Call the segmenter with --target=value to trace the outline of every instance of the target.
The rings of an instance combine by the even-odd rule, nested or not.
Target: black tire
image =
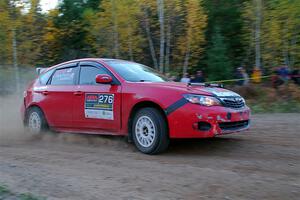
[[[164,117],[161,112],[154,108],[147,107],[149,108],[143,108],[138,111],[134,117],[132,126],[131,128],[133,141],[138,150],[146,154],[158,154],[164,152],[168,148],[169,144],[169,140],[168,129],[166,121]]]
[[[47,130],[48,130],[48,124],[43,113],[40,108],[36,107],[32,107],[31,109],[30,107],[28,111],[27,111],[25,124],[27,129],[32,133],[35,134],[39,134]],[[36,128],[34,131],[33,126],[32,128],[34,122],[32,122],[32,120],[35,121],[36,125],[40,128]],[[33,119],[34,118],[36,119]]]

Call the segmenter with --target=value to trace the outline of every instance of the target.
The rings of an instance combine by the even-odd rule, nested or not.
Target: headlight
[[[186,99],[190,102],[195,104],[199,104],[205,106],[217,106],[221,105],[220,101],[217,99],[211,96],[196,95],[192,94],[185,94],[183,95],[185,99]]]

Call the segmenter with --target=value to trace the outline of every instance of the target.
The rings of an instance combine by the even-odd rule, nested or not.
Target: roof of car
[[[99,61],[101,62],[116,61],[131,62],[129,61],[124,60],[120,59],[106,58],[82,58],[80,59],[76,59],[64,62],[48,67],[46,71],[45,69],[45,72],[49,71],[49,70],[65,64],[68,64],[73,62],[88,61]]]
[[[51,66],[51,68],[54,67],[61,65],[70,63],[74,62],[87,61],[105,61],[103,62],[107,61],[111,61],[116,60],[122,61],[118,59],[106,58],[82,58],[80,59],[76,59],[60,63],[59,63],[55,65]]]
[[[81,59],[77,59],[68,61],[64,63],[61,63],[58,65],[72,62],[87,61],[101,61],[105,62],[110,61],[118,61],[131,62],[129,61],[120,59],[108,58],[83,58]]]

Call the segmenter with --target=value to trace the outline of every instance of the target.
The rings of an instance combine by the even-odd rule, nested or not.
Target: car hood
[[[171,82],[162,82],[158,83],[147,83],[152,85],[150,86],[156,87],[170,89],[179,91],[183,93],[187,93],[204,95],[208,95],[222,97],[239,97],[240,95],[236,93],[226,89],[217,87],[213,87],[197,86],[187,86],[189,85],[185,83]],[[146,81],[145,84],[147,84]]]

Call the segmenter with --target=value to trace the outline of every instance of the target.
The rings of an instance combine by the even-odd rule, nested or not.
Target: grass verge
[[[300,113],[300,86],[292,84],[286,84],[288,85],[283,85],[277,88],[268,87],[259,85],[249,85],[249,86],[230,88],[235,91],[246,99],[247,104],[251,109],[252,113]]]
[[[8,189],[8,187],[4,185],[0,185],[0,200],[8,200],[12,199],[21,200],[46,200],[46,198],[37,197],[34,195],[30,193],[21,193],[19,194],[15,193]]]

